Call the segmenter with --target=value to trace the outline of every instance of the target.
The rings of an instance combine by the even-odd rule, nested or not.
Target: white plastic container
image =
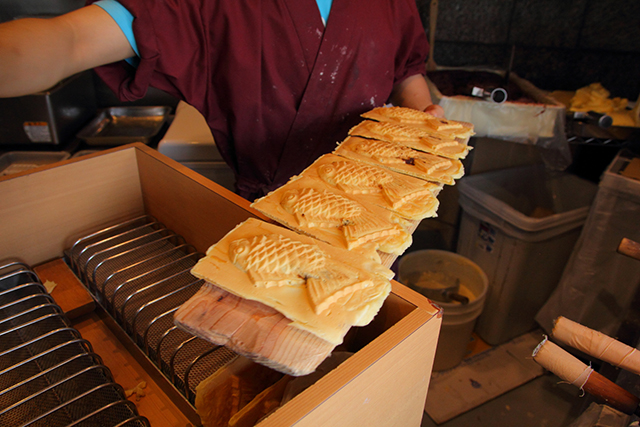
[[[616,156],[602,176],[596,195],[578,241],[575,246],[556,290],[540,310],[535,320],[546,330],[551,331],[554,319],[561,315],[610,336],[616,336],[637,294],[640,283],[640,262],[632,258],[617,253],[616,249],[623,238],[640,241],[640,179],[624,175],[629,164],[640,157],[629,152],[622,151]]]
[[[231,191],[235,190],[236,177],[233,171],[223,160],[220,153],[215,144],[213,136],[203,116],[192,106],[181,100],[177,105],[174,119],[161,140],[158,144],[158,151],[163,154],[179,162],[194,171],[219,184]]]
[[[418,250],[406,254],[399,260],[399,281],[417,291],[431,298],[432,294],[416,285],[416,280],[423,272],[441,274],[448,280],[459,280],[461,293],[469,298],[468,304],[462,304],[454,301],[444,302],[433,298],[431,300],[443,308],[443,318],[435,356],[433,370],[438,371],[452,368],[458,365],[464,358],[477,319],[483,309],[488,286],[488,281],[487,277],[480,267],[468,259],[455,253],[441,250]]]
[[[586,218],[597,187],[592,183],[567,173],[548,171],[542,166],[535,165],[495,171],[466,177],[459,181],[460,203],[462,214],[457,251],[477,263],[488,275],[489,287],[484,313],[479,318],[475,329],[479,336],[491,345],[499,345],[536,327],[535,316],[557,285]]]
[[[520,89],[525,96],[534,102],[512,102],[496,103],[478,98],[467,96],[445,96],[428,77],[427,80],[432,100],[443,108],[448,119],[464,121],[474,123],[475,137],[488,137],[530,144],[539,144],[547,148],[553,148],[562,152],[564,156],[570,156],[569,147],[565,134],[565,118],[566,110],[565,106],[527,80],[511,73],[508,80]],[[442,72],[459,70],[471,72],[490,72],[504,78],[504,71],[499,71],[474,67],[437,67]]]

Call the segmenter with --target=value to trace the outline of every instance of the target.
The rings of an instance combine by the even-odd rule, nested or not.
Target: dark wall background
[[[0,23],[21,17],[40,16],[42,17],[55,16],[81,7],[85,4],[85,0],[0,0]]]
[[[547,90],[574,90],[594,82],[600,82],[615,96],[625,97],[635,102],[640,92],[640,0],[439,0],[434,58],[438,66],[485,66],[501,69],[507,69],[512,49],[515,45],[513,69],[518,75]],[[416,0],[428,35],[430,0]]]

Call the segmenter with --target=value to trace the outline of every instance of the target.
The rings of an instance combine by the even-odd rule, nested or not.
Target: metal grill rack
[[[193,406],[195,399],[195,388],[200,382],[237,357],[235,353],[223,346],[218,346],[179,329],[173,324],[173,315],[180,305],[196,293],[203,282],[190,274],[190,270],[203,255],[177,235],[150,216],[142,216],[108,227],[77,240],[66,253],[67,262],[102,306],[159,370]]]
[[[98,355],[93,352],[91,344],[82,338],[77,330],[72,327],[60,308],[48,294],[37,275],[28,266],[21,263],[10,263],[0,267],[0,425],[7,426],[149,426],[148,420],[138,415],[135,405],[126,399],[122,387],[114,382],[111,373]]]
[[[611,138],[602,138],[585,136],[577,135],[567,135],[567,141],[571,144],[596,145],[601,146],[618,147],[622,148],[630,144],[630,141],[619,140]]]
[[[571,117],[568,117],[565,123],[565,132],[568,143],[576,145],[583,145],[604,146],[620,148],[636,145],[640,142],[640,129],[631,127],[617,126],[612,126],[608,128],[601,128],[594,124],[582,122]]]

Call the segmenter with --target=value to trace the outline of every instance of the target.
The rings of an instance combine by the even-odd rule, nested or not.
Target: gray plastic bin
[[[489,288],[484,310],[477,322],[476,331],[481,338],[492,345],[498,345],[537,327],[534,317],[557,285],[583,225],[597,188],[595,184],[564,172],[547,171],[543,166],[534,165],[490,172],[466,177],[459,181],[460,203],[462,214],[457,252],[473,261],[485,271],[489,280]]]

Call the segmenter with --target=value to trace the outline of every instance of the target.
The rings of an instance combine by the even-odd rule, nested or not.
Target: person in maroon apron
[[[139,54],[139,62],[135,68],[123,61],[100,66],[95,71],[121,99],[132,101],[143,97],[150,86],[160,89],[192,105],[204,115],[223,158],[236,172],[238,193],[250,201],[280,186],[346,137],[349,129],[360,121],[361,113],[389,102],[392,93],[410,82],[423,84],[428,45],[414,0],[334,0],[325,27],[315,0],[118,0],[134,17],[132,26]],[[425,108],[432,102],[422,89],[420,101],[405,106]]]

